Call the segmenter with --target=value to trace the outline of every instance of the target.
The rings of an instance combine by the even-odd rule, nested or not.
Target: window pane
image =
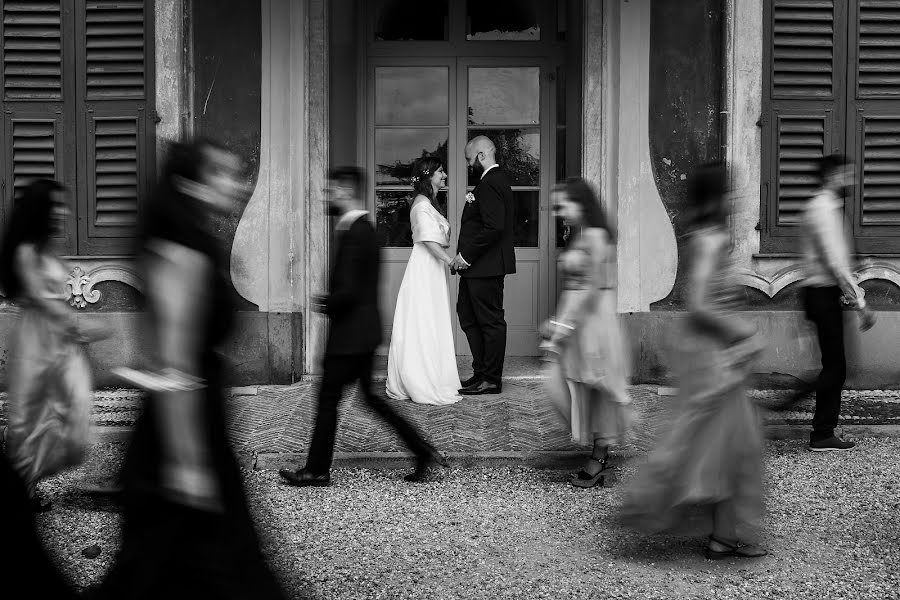
[[[404,191],[400,190],[392,191],[376,190],[376,232],[381,247],[409,247],[413,246],[409,215],[410,211],[410,203],[413,198],[412,190]],[[447,191],[443,190],[438,193],[436,207],[445,217],[447,212]]]
[[[484,40],[501,40],[536,41],[540,39],[539,11],[539,0],[495,0],[489,3],[482,0],[467,0],[467,40],[479,41]]]
[[[447,158],[448,130],[444,128],[434,129],[396,128],[398,129],[375,129],[375,184],[408,184],[414,160],[430,154],[438,156],[446,166]]]
[[[448,39],[448,0],[431,0],[427,2],[422,2],[418,0],[377,0],[375,4],[376,18],[375,37],[376,41],[408,41],[412,40],[433,41],[442,41]]]
[[[492,130],[470,129],[468,133],[468,140],[482,134],[492,140],[497,149],[496,160],[510,177],[512,186],[540,186],[540,135],[538,127],[527,129],[510,129]],[[470,172],[470,185],[477,185],[477,180],[473,180]]]
[[[519,247],[538,247],[539,215],[539,191],[514,191],[515,212],[514,235],[514,246]]]
[[[500,68],[470,68],[468,73],[469,95],[468,121],[470,125],[525,125],[538,124],[540,95],[539,81],[540,67],[502,67]]]
[[[380,67],[375,70],[376,125],[448,125],[449,107],[449,71],[447,67]]]

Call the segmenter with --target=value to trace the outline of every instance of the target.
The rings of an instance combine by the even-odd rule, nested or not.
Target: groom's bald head
[[[475,158],[479,153],[483,153],[487,159],[489,159],[492,163],[495,159],[496,153],[496,148],[493,142],[486,136],[477,136],[468,142],[465,149],[465,154],[467,162],[471,163],[471,159]]]
[[[496,164],[496,148],[494,144],[488,137],[482,136],[477,136],[468,142],[464,151],[466,163],[476,176],[480,177],[484,170]]]

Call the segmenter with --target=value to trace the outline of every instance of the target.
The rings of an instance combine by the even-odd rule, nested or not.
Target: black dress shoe
[[[496,394],[500,394],[502,390],[501,386],[497,384],[493,384],[485,381],[482,381],[475,385],[467,388],[463,388],[459,393],[463,395],[473,395]]]
[[[289,485],[301,487],[325,487],[330,485],[330,474],[316,475],[304,468],[296,470],[283,469],[279,470],[279,474],[285,481]]]
[[[429,467],[433,465],[438,465],[442,467],[447,467],[448,463],[446,459],[435,450],[431,450],[429,455],[417,459],[416,467],[414,471],[404,477],[404,481],[416,483],[422,482],[427,479]]]
[[[461,382],[461,389],[463,389],[474,386],[476,384],[481,382],[482,378],[477,375],[473,375],[473,376]]]

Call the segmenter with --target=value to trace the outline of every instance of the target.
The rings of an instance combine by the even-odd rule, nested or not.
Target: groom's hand
[[[452,271],[461,271],[466,269],[470,266],[462,258],[461,254],[457,254],[453,260],[450,266]]]

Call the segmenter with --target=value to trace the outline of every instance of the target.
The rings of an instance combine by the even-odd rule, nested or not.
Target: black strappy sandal
[[[720,560],[728,558],[758,558],[768,555],[767,551],[757,546],[752,545],[742,544],[738,541],[731,543],[722,540],[713,535],[709,535],[709,542],[718,544],[727,549],[723,551],[713,550],[708,543],[705,551],[705,555],[708,560]]]
[[[608,456],[601,460],[591,458],[599,463],[601,468],[596,474],[592,475],[583,469],[571,476],[569,482],[572,486],[587,489],[597,487],[603,487],[605,482],[605,478],[609,471],[608,464]]]

